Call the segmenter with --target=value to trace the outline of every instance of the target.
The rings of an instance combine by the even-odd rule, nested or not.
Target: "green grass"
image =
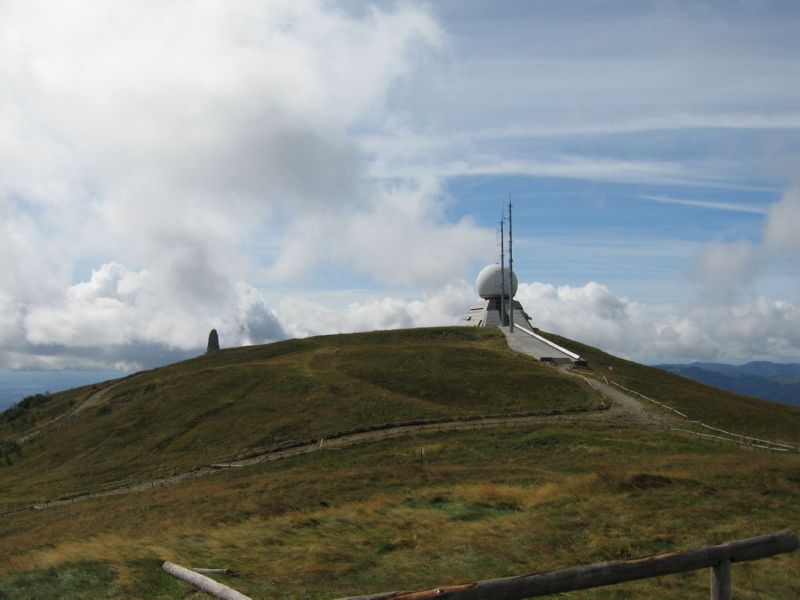
[[[745,435],[765,437],[769,440],[800,446],[800,407],[762,400],[708,386],[671,373],[612,356],[595,348],[551,334],[545,334],[552,340],[577,352],[589,362],[590,370],[598,377],[604,376],[620,384],[683,412],[691,419],[700,420],[710,425]]]
[[[1,467],[3,482],[0,486],[0,507],[71,495],[123,480],[135,481],[184,471],[237,455],[253,448],[322,437],[360,428],[419,419],[441,419],[599,407],[600,397],[578,379],[562,375],[550,366],[510,351],[498,331],[466,328],[437,328],[322,337],[220,351],[131,377],[112,390],[101,404],[82,412],[75,423],[25,446],[11,467]],[[65,411],[92,391],[85,389],[59,400]]]
[[[25,407],[23,402],[18,403],[0,413],[0,437],[8,437],[20,434],[42,425],[66,413],[76,402],[90,394],[92,390],[91,385],[67,391],[40,396],[45,402],[29,407]]]
[[[227,566],[242,574],[223,581],[252,597],[332,598],[347,594],[423,587],[561,568],[600,561],[631,558],[740,538],[800,525],[800,456],[773,455],[674,435],[664,431],[586,423],[581,425],[553,424],[494,430],[428,435],[353,446],[230,471],[156,491],[109,498],[0,520],[0,557],[0,576],[75,562],[77,558],[108,561],[119,578],[112,584],[118,597],[182,597],[180,589],[157,590],[166,584],[158,564],[163,558],[188,566]],[[753,564],[738,564],[733,567],[735,593],[741,598],[795,598],[800,588],[793,574],[800,565],[798,553]],[[686,598],[707,595],[708,573],[699,572],[632,583],[574,595],[581,598],[632,597]],[[426,447],[426,465],[419,467],[417,448]]]
[[[77,585],[85,598],[187,598],[196,594],[161,571],[160,561],[167,559],[186,566],[229,567],[241,576],[219,579],[252,597],[324,598],[486,579],[683,549],[800,526],[800,455],[771,453],[707,441],[626,421],[562,421],[486,430],[428,434],[348,446],[222,472],[171,486],[0,518],[0,590],[9,597],[71,597]],[[394,421],[596,407],[598,397],[578,380],[509,350],[497,330],[442,328],[315,338],[218,352],[128,378],[70,426],[23,447],[11,466],[0,466],[0,504],[11,505],[36,497],[55,497],[120,479],[134,480],[210,462],[250,448]],[[556,338],[587,357],[593,370],[711,423],[745,433],[792,438],[800,428],[799,411],[720,391]],[[794,598],[800,596],[800,552],[769,560],[733,565],[733,586],[737,598]],[[708,594],[708,572],[695,572],[571,594],[575,598],[701,597]],[[55,396],[39,419],[52,421],[93,391],[87,388]],[[425,447],[424,466],[419,465],[419,447]]]
[[[28,571],[20,574],[9,576],[0,582],[0,599],[27,600],[81,600],[87,597],[87,591],[91,591],[93,598],[113,598],[117,591],[113,585],[115,574],[109,564],[99,561],[60,565],[61,566]]]

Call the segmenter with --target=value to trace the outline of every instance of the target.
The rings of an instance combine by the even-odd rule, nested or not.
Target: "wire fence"
[[[800,452],[800,447],[732,432],[709,425],[699,420],[692,419],[686,414],[661,402],[622,385],[614,381],[610,381],[604,377],[605,381],[629,393],[634,394],[650,402],[660,406],[678,415],[689,423],[723,434],[719,435],[707,434],[687,429],[672,427],[667,427],[667,429],[678,431],[710,439],[722,440],[728,442],[778,452]]]

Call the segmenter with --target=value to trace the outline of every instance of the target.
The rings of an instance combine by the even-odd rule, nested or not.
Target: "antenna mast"
[[[500,306],[500,318],[501,326],[505,325],[505,308],[504,304],[505,286],[504,267],[505,263],[504,246],[504,220],[502,217],[502,212],[501,210],[500,231],[500,246],[501,250],[500,255],[501,260],[500,265],[501,283]]]
[[[508,212],[509,224],[509,310],[510,316],[509,331],[513,333],[514,331],[514,316],[513,293],[513,266],[512,233],[512,202],[509,194]]]

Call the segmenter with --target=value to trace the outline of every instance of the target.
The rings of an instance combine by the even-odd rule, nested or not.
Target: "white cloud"
[[[35,302],[48,297],[60,290],[68,280],[71,264],[64,258],[70,254],[61,240],[52,238],[43,226],[38,224],[34,218],[18,210],[15,205],[0,195],[0,271],[0,291],[12,296],[21,302]]]
[[[91,280],[70,287],[63,303],[31,310],[19,321],[1,324],[23,335],[19,340],[12,340],[0,355],[0,362],[7,367],[138,368],[177,360],[202,351],[209,328],[217,327],[223,346],[230,347],[290,337],[387,329],[462,324],[461,319],[476,297],[472,285],[459,279],[417,298],[387,296],[334,309],[301,297],[285,297],[272,312],[259,292],[244,283],[233,287],[226,302],[211,312],[201,305],[192,310],[169,304],[169,298],[156,288],[151,272],[131,271],[118,264],[108,264],[93,273]],[[796,362],[800,345],[800,305],[762,298],[749,302],[687,306],[648,306],[615,294],[607,287],[592,281],[581,287],[521,282],[517,296],[538,327],[640,362],[707,360],[738,362],[758,359]],[[12,315],[7,298],[0,298],[1,315]]]
[[[521,284],[517,296],[538,327],[640,362],[658,362],[692,360],[712,360],[728,362],[743,362],[757,359],[783,361],[797,361],[800,344],[800,305],[760,297],[754,301],[722,305],[711,303],[693,306],[655,307],[641,304],[627,298],[617,296],[605,286],[591,282],[582,287],[560,286],[539,283]]]
[[[567,135],[577,128],[597,131],[729,126],[740,127],[790,127],[796,124],[798,87],[785,73],[795,72],[796,46],[792,44],[799,16],[795,6],[766,10],[758,3],[705,3],[701,9],[686,3],[610,4],[587,1],[570,3],[568,11],[560,3],[540,3],[529,11],[511,6],[481,11],[480,19],[469,19],[462,7],[446,6],[438,8],[459,29],[454,41],[461,60],[444,73],[447,77],[434,88],[445,98],[437,114],[447,121],[449,131],[471,129],[457,126],[480,119],[484,129],[566,130]],[[421,73],[435,80],[441,73]]]
[[[710,304],[692,307],[652,307],[616,295],[604,285],[592,282],[580,287],[534,283],[520,283],[517,297],[538,327],[636,361],[657,362],[692,360],[713,360],[740,362],[757,359],[792,361],[798,359],[797,347],[800,343],[800,305],[760,298],[753,302],[722,305]],[[462,281],[455,282],[420,300],[411,300],[388,297],[364,303],[354,303],[340,310],[331,310],[314,303],[292,298],[282,302],[276,313],[290,334],[298,336],[394,328],[458,324],[475,297],[473,286]]]
[[[426,11],[411,6],[369,10],[357,18],[319,0],[192,4],[87,2],[69,7],[37,2],[8,2],[0,6],[0,132],[0,161],[0,198],[14,198],[19,212],[36,213],[37,223],[54,225],[57,236],[72,243],[71,257],[97,256],[145,266],[166,259],[173,262],[175,277],[206,275],[204,289],[224,271],[247,268],[239,247],[247,237],[276,229],[316,210],[344,217],[375,200],[359,188],[359,156],[348,131],[381,116],[390,86],[413,66],[416,56],[440,45],[444,34]]]
[[[442,178],[515,175],[614,181],[738,185],[739,155],[687,160],[669,144],[628,145],[638,132],[725,128],[757,132],[796,128],[798,87],[788,73],[797,63],[792,44],[796,20],[752,24],[750,18],[732,19],[730,29],[678,9],[625,11],[612,19],[589,2],[586,20],[551,18],[549,8],[536,18],[490,22],[492,35],[445,34],[431,13],[439,7],[402,4],[351,12],[323,0],[127,2],[90,1],[62,4],[30,0],[0,2],[0,262],[0,366],[150,365],[202,349],[209,327],[217,327],[226,346],[291,335],[458,322],[473,293],[468,285],[454,282],[494,249],[493,234],[467,218],[450,218]],[[568,289],[530,283],[526,307],[555,330],[630,356],[745,356],[746,340],[755,353],[790,355],[796,306],[769,301],[692,309],[651,308],[617,296],[597,283]],[[271,310],[249,280],[302,282],[332,266],[376,283],[413,287],[423,299],[385,298],[336,310],[286,299]],[[698,274],[721,289],[752,276],[754,248],[738,244],[710,246],[698,254]],[[764,246],[772,256],[800,257],[795,233],[800,225],[796,191],[769,209]],[[576,136],[622,135],[605,147]],[[709,32],[716,33],[714,56],[705,52]],[[763,45],[762,39],[775,39],[780,51]],[[256,259],[246,248],[268,248]],[[561,44],[567,31],[579,43]],[[91,266],[93,274],[75,282]]]
[[[670,197],[660,196],[642,195],[640,198],[654,202],[665,204],[669,204],[687,206],[717,210],[747,213],[758,214],[766,214],[766,209],[759,206],[722,202],[698,200],[674,198]]]
[[[445,148],[451,154],[456,153],[463,157],[456,160],[434,156],[420,148],[410,148],[408,142],[403,142],[404,152],[391,148],[391,143],[374,145],[377,158],[370,167],[370,176],[377,178],[409,177],[413,174],[424,173],[432,177],[450,178],[468,176],[489,176],[493,175],[539,177],[552,177],[614,182],[691,183],[698,185],[707,185],[708,175],[674,161],[644,160],[625,160],[574,155],[559,156],[555,158],[527,159],[511,159],[500,156],[491,157],[483,153],[476,155],[471,149],[464,149],[463,155],[452,148]]]
[[[754,288],[760,276],[771,267],[773,268],[786,258],[795,269],[800,263],[800,239],[797,234],[800,229],[800,191],[790,187],[779,199],[764,210],[765,216],[761,243],[744,240],[729,242],[714,241],[699,246],[694,252],[687,270],[688,279],[700,287],[704,294],[710,294],[713,301],[735,302],[738,292],[748,288]],[[646,199],[663,202],[739,211],[743,208],[748,212],[762,212],[758,207],[747,207],[727,203],[681,200],[668,198],[641,196]]]
[[[418,299],[408,299],[389,296],[366,302],[356,302],[336,310],[299,298],[289,298],[282,300],[276,312],[282,324],[290,335],[300,337],[314,335],[403,328],[448,325],[458,325],[475,297],[473,287],[463,281],[454,281]]]
[[[751,284],[760,266],[759,249],[746,240],[728,243],[722,242],[714,242],[703,245],[694,253],[688,273],[691,280],[713,295],[715,299],[733,298],[738,290]]]
[[[591,180],[725,186],[760,184],[773,190],[763,175],[778,173],[777,163],[788,154],[797,155],[800,87],[787,73],[797,74],[797,45],[793,43],[800,13],[787,5],[768,11],[757,3],[705,3],[701,11],[684,3],[601,3],[589,1],[571,2],[569,11],[557,2],[484,7],[476,12],[451,3],[433,4],[451,33],[451,54],[431,68],[417,70],[399,86],[396,117],[381,133],[369,132],[368,146],[382,156],[415,157],[399,166],[426,168],[426,157],[442,173],[479,175],[486,174],[568,177]]]
[[[800,265],[800,189],[793,188],[786,191],[778,202],[769,207],[764,232],[764,243],[766,251],[775,256],[788,258]]]
[[[391,87],[444,42],[444,34],[427,9],[403,4],[351,14],[322,0],[282,0],[274,2],[114,2],[89,1],[67,6],[41,2],[6,2],[0,5],[0,257],[0,339],[17,341],[3,349],[0,366],[88,364],[94,359],[140,361],[143,346],[186,351],[204,344],[208,328],[218,326],[230,345],[276,339],[284,334],[258,291],[247,283],[262,269],[295,283],[317,268],[333,265],[380,282],[429,284],[453,276],[483,254],[491,234],[466,219],[450,222],[437,181],[363,184],[361,156],[351,131],[384,119]],[[273,254],[255,262],[246,251],[260,235],[279,240]],[[90,279],[72,284],[74,265],[95,266]]]
[[[481,139],[580,136],[649,132],[682,129],[800,129],[800,114],[792,110],[784,113],[772,114],[747,113],[695,114],[685,114],[655,115],[632,119],[624,117],[618,120],[602,122],[573,123],[565,126],[556,126],[544,124],[537,127],[522,127],[492,128],[476,131],[472,136]]]
[[[95,354],[94,363],[112,367],[121,361],[130,366],[151,365],[158,360],[158,352],[148,359],[143,349],[159,349],[172,355],[195,352],[203,347],[210,328],[219,328],[224,346],[235,346],[274,341],[285,337],[285,333],[258,291],[243,282],[235,284],[212,303],[175,301],[170,288],[161,285],[158,271],[131,271],[118,263],[108,263],[93,272],[90,280],[70,286],[62,297],[18,312],[19,320],[10,324],[20,338],[8,344],[7,351],[15,351],[12,362],[11,355],[0,356],[0,364],[5,357],[6,367],[25,361],[24,354],[29,354],[27,364],[40,365],[39,355],[57,366],[83,366],[88,356]]]
[[[425,180],[412,185],[398,184],[385,188],[374,186],[365,205],[348,213],[313,213],[298,219],[287,233],[282,250],[270,274],[272,278],[280,280],[306,273],[318,266],[348,265],[350,269],[389,284],[411,285],[418,289],[424,289],[450,279],[454,273],[463,273],[477,260],[489,260],[494,246],[494,233],[477,226],[468,217],[451,224],[444,217],[445,205],[437,181]]]
[[[694,360],[742,362],[758,359],[782,361],[797,361],[800,344],[800,305],[762,298],[749,302],[687,306],[650,306],[616,295],[606,286],[592,281],[581,287],[563,286],[534,282],[520,284],[517,296],[535,324],[540,328],[633,360],[650,363]],[[459,280],[419,300],[386,297],[375,301],[354,303],[336,311],[298,298],[283,300],[275,313],[290,335],[298,336],[396,328],[458,324],[475,298],[474,286]]]

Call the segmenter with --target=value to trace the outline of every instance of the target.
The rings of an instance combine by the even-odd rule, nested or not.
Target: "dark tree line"
[[[11,406],[0,414],[0,422],[5,422],[9,423],[13,422],[29,413],[33,409],[49,402],[52,398],[48,392],[41,394],[41,393],[26,397]]]

